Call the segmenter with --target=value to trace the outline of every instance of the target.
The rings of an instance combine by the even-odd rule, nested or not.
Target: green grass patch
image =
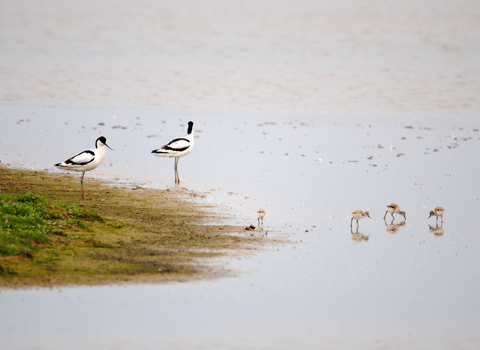
[[[27,193],[20,195],[0,195],[0,256],[6,257],[18,255],[33,258],[35,252],[40,247],[51,242],[50,234],[62,235],[64,230],[70,227],[74,226],[87,231],[89,227],[86,221],[104,221],[101,217],[78,206],[64,203],[57,205],[48,203],[46,199],[34,193]]]
[[[77,205],[74,205],[66,203],[63,203],[59,205],[60,208],[65,211],[65,213],[72,217],[79,219],[84,219],[93,222],[102,222],[104,221],[99,215]]]

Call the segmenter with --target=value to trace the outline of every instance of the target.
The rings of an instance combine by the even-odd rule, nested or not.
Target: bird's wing
[[[64,163],[70,165],[85,165],[91,162],[95,159],[95,154],[92,150],[87,150],[76,155],[65,161]]]
[[[189,147],[191,143],[188,139],[183,138],[179,138],[171,141],[166,145],[163,146],[159,149],[153,151],[154,153],[173,152],[181,152],[185,150]]]

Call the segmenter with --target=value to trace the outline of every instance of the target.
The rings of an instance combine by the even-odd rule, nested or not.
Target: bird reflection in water
[[[434,227],[430,225],[429,224],[429,228],[430,232],[434,233],[435,236],[442,236],[444,235],[444,231],[443,226],[438,226],[438,224]]]
[[[357,227],[356,231],[354,233],[351,227],[351,236],[352,240],[357,241],[355,242],[368,241],[370,237],[364,234],[359,232]]]
[[[392,223],[394,222],[394,220],[393,218],[391,222],[389,225],[385,219],[386,230],[387,232],[392,233],[397,233],[400,229],[401,227],[405,225],[405,221],[401,221],[400,223],[396,224]]]

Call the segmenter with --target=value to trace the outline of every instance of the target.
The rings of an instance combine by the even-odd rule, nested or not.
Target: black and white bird
[[[84,191],[83,184],[85,172],[89,171],[94,169],[100,165],[104,159],[106,154],[105,146],[111,149],[107,144],[105,136],[101,136],[96,140],[95,144],[96,148],[94,149],[86,150],[72,157],[61,163],[54,164],[60,169],[82,172],[81,183],[82,195],[83,200],[84,198]]]
[[[164,157],[174,157],[175,159],[174,169],[175,173],[175,185],[179,185],[180,181],[178,173],[178,164],[179,158],[184,156],[190,153],[193,148],[194,144],[194,124],[192,121],[188,121],[187,135],[182,138],[177,138],[171,141],[167,144],[158,149],[153,150],[152,152],[155,156]]]

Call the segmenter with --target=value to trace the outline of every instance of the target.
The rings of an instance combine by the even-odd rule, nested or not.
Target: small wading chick
[[[353,220],[355,219],[357,223],[357,230],[359,226],[359,225],[358,221],[366,217],[372,218],[369,215],[369,211],[366,211],[364,212],[360,210],[357,210],[351,213],[352,216],[351,221],[351,228],[352,226]]]
[[[84,190],[83,185],[85,172],[89,171],[94,169],[100,165],[104,159],[106,154],[105,146],[111,149],[106,143],[106,139],[103,135],[96,140],[95,144],[96,148],[84,151],[72,157],[61,163],[54,164],[60,169],[81,172],[83,172],[80,182],[81,182],[82,199],[85,199],[84,194]]]
[[[430,214],[428,218],[433,217],[431,216],[436,216],[436,221],[438,225],[438,219],[439,215],[441,218],[441,222],[443,225],[443,216],[445,212],[445,209],[442,207],[437,207],[432,211],[430,211]]]
[[[261,219],[261,224],[263,227],[263,218],[264,218],[266,214],[265,210],[261,209],[257,211],[258,217],[258,226],[260,226],[260,221]]]
[[[393,220],[394,218],[394,214],[397,214],[403,216],[406,221],[406,212],[399,209],[401,208],[396,204],[392,203],[392,204],[387,205],[387,211],[385,212],[384,219],[385,221],[385,218],[388,212],[390,212],[392,216]]]

